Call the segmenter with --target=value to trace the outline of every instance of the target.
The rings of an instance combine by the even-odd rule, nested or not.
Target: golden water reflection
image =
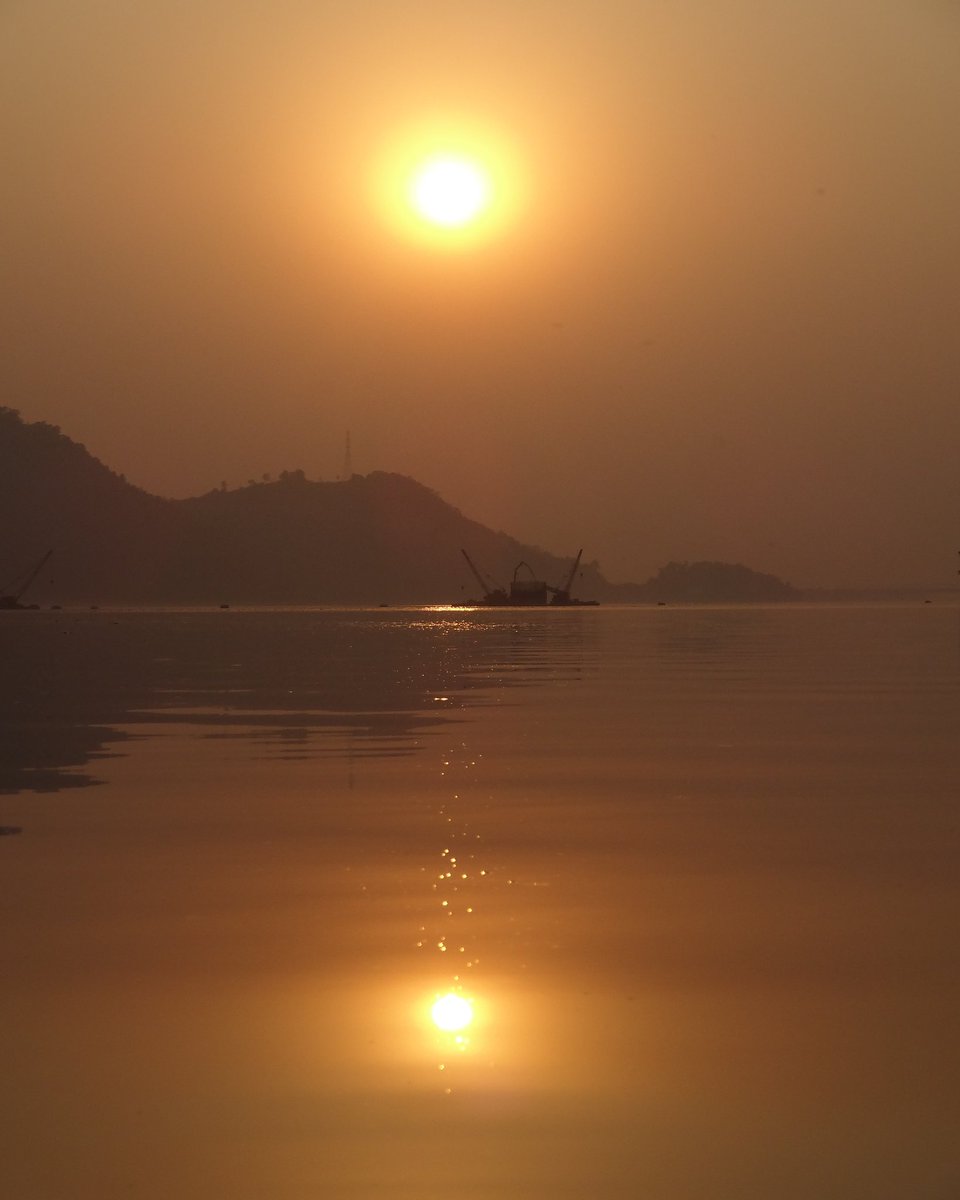
[[[957,1067],[956,668],[942,652],[956,621],[925,643],[896,622],[882,644],[844,617],[835,644],[860,666],[839,673],[816,614],[734,616],[708,644],[700,641],[704,614],[595,612],[618,635],[597,676],[562,613],[500,625],[451,653],[403,654],[373,672],[397,705],[420,695],[453,715],[418,732],[416,754],[270,758],[254,740],[215,737],[173,705],[160,734],[131,725],[127,755],[99,762],[106,785],[76,797],[4,796],[4,822],[24,827],[23,837],[3,839],[0,1018],[9,1035],[0,1120],[6,1194],[21,1200],[272,1198],[534,1200],[736,1197],[740,1200],[881,1200],[954,1195]],[[462,1030],[437,1028],[432,1009],[447,995],[470,1002],[473,1019]],[[363,629],[359,619],[356,683],[373,653]],[[487,702],[468,706],[465,678]],[[313,628],[298,619],[290,650]],[[319,639],[335,657],[343,640]]]
[[[453,992],[449,992],[437,998],[431,1009],[431,1014],[434,1024],[442,1031],[459,1035],[473,1020],[473,1002],[462,995]],[[455,1040],[462,1045],[464,1039],[459,1036]]]

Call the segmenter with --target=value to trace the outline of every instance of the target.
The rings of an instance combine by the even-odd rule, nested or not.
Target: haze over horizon
[[[619,2],[314,5],[297,0],[79,5],[56,0],[13,1],[0,10],[0,122],[7,158],[0,199],[5,345],[0,403],[55,425],[137,486],[177,498],[296,467],[328,480],[342,471],[345,430],[351,430],[354,470],[410,474],[479,522],[564,555],[583,545],[611,580],[646,579],[667,559],[739,561],[804,587],[954,586],[960,530],[960,342],[955,333],[960,301],[960,5],[943,0],[735,1],[714,5]],[[488,233],[459,242],[420,236],[386,194],[392,164],[437,137],[464,144],[500,172]]]

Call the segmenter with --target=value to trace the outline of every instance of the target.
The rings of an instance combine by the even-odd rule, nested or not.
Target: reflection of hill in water
[[[668,664],[671,671],[683,671],[688,663],[698,670],[709,664],[729,663],[742,670],[748,658],[757,652],[757,636],[771,625],[771,613],[761,607],[715,608],[693,607],[658,610],[656,623],[652,626],[656,647],[653,653],[654,661]]]
[[[96,782],[85,767],[96,759],[122,752],[122,742],[159,726],[187,726],[203,737],[255,739],[265,755],[290,758],[324,755],[403,755],[415,752],[424,736],[464,717],[464,709],[486,702],[490,691],[577,678],[582,665],[585,621],[581,612],[518,614],[362,611],[358,610],[11,614],[0,629],[6,686],[0,698],[0,791],[52,791]]]

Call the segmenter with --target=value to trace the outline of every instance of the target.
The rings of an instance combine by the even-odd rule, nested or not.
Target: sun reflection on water
[[[445,995],[437,998],[431,1010],[431,1015],[435,1025],[444,1032],[457,1034],[468,1026],[473,1020],[473,1007],[472,1002],[463,996],[453,992],[449,992]]]
[[[477,1033],[476,968],[478,964],[473,925],[480,888],[487,883],[487,868],[480,859],[480,836],[463,818],[460,791],[456,789],[438,811],[442,840],[437,849],[438,864],[432,870],[425,868],[433,898],[432,913],[421,925],[417,947],[442,967],[431,999],[423,1006],[435,1031],[434,1040],[438,1070],[445,1073],[445,1082],[451,1082],[449,1071],[456,1061],[465,1066],[468,1058],[477,1063],[477,1049],[466,1032]],[[463,772],[469,777],[475,773],[480,755],[471,755],[465,743],[441,753],[439,764],[441,779]],[[468,781],[460,777],[456,781],[458,789]],[[485,1016],[478,1024],[485,1026]]]

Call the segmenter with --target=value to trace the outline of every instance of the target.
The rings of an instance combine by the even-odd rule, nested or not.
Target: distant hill
[[[49,548],[55,552],[25,599],[41,603],[444,603],[476,598],[478,589],[459,552],[465,547],[478,566],[500,583],[508,583],[518,562],[527,561],[537,576],[559,584],[569,571],[576,548],[564,559],[473,522],[420,483],[398,474],[377,472],[340,482],[310,482],[301,470],[283,472],[279,479],[183,500],[162,499],[133,486],[49,423],[26,424],[13,409],[0,408],[0,586],[26,572]],[[794,591],[774,578],[723,564],[670,564],[646,585],[608,583],[595,562],[582,564],[573,588],[574,596],[610,601],[791,598]]]
[[[660,569],[658,574],[641,587],[644,598],[654,601],[687,602],[760,602],[797,600],[802,595],[798,590],[774,576],[757,572],[740,564],[706,561],[692,563],[682,562],[670,562]]]
[[[175,535],[175,503],[152,496],[133,486],[90,455],[87,450],[47,423],[25,424],[11,408],[0,409],[0,592],[12,577],[25,573],[50,548],[55,553],[25,599],[47,602],[64,599],[137,598],[154,594],[160,582],[161,566]]]
[[[561,580],[570,562],[490,530],[464,516],[425,486],[398,474],[376,472],[341,482],[312,482],[294,470],[275,482],[254,484],[181,502],[178,544],[168,562],[164,593],[175,597],[294,603],[368,602],[385,603],[453,602],[476,596],[478,588],[470,576],[460,552],[462,546],[496,578],[509,578],[521,558],[549,580]],[[579,585],[586,590],[608,586],[595,568],[587,566]]]
[[[25,423],[13,409],[0,408],[0,579],[0,587],[28,570],[48,548],[55,552],[25,600],[48,603],[407,603],[452,602],[474,597],[478,590],[462,559],[461,546],[493,577],[507,580],[522,558],[547,580],[560,582],[572,563],[473,522],[421,484],[404,476],[380,472],[342,482],[312,482],[299,470],[284,472],[279,479],[180,501],[161,499],[133,486],[51,425]],[[575,590],[590,596],[609,587],[594,565],[584,565]]]

